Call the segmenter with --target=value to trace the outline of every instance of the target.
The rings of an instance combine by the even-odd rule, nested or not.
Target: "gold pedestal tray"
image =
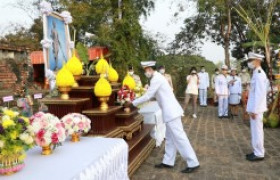
[[[66,100],[70,99],[69,98],[69,94],[67,94],[71,91],[71,87],[69,86],[65,86],[67,87],[58,87],[58,88],[61,93],[61,99]]]

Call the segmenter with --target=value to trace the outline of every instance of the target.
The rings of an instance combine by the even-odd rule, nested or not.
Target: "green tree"
[[[139,60],[145,60],[151,56],[151,54],[156,54],[152,51],[152,44],[150,39],[144,34],[141,26],[139,20],[142,15],[147,16],[153,7],[153,0],[121,0],[123,1],[109,0],[61,0],[62,7],[70,11],[74,20],[73,24],[78,33],[78,41],[83,41],[85,32],[89,32],[95,34],[95,37],[87,40],[86,44],[104,46],[108,47],[111,53],[110,59],[117,70],[122,76],[126,73],[128,63],[131,64],[136,68],[136,71],[140,70]]]

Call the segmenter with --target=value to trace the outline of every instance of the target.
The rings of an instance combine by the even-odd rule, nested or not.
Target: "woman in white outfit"
[[[196,119],[197,117],[197,104],[198,90],[199,78],[197,74],[197,71],[195,67],[192,67],[189,74],[186,79],[187,83],[186,94],[185,99],[184,110],[186,110],[189,102],[190,98],[192,98],[193,114],[192,117]]]

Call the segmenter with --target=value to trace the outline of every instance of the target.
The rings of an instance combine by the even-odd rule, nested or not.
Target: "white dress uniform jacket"
[[[256,114],[263,113],[266,111],[267,111],[267,98],[266,94],[267,92],[267,88],[268,80],[266,74],[262,69],[261,67],[254,70],[252,79],[251,80],[251,84],[250,88],[248,101],[247,108],[247,112]]]
[[[236,76],[229,76],[228,80],[229,82],[229,90],[230,96],[229,103],[232,105],[236,105],[240,103],[240,99],[242,91],[242,86],[240,77]]]
[[[227,96],[227,98],[230,94],[228,86],[228,77],[225,76],[221,74],[218,76],[217,77],[215,83],[215,90],[216,94],[222,96]]]
[[[263,121],[263,113],[268,110],[267,109],[267,86],[268,80],[266,75],[262,69],[263,68],[259,67],[254,70],[249,93],[249,97],[247,107],[247,111],[249,114],[252,113],[256,114],[256,118],[252,120],[252,117],[250,117],[251,139],[252,146],[254,154],[259,157],[264,157],[265,151],[264,146],[264,142]]]
[[[168,82],[164,76],[157,72],[154,72],[153,76],[151,80],[150,85],[146,93],[141,97],[137,99],[132,102],[134,106],[137,106],[145,102],[150,100],[151,98],[155,97],[159,105],[162,110],[163,115],[163,119],[165,122],[169,122],[177,118],[182,116],[184,112],[182,108],[178,102]]]

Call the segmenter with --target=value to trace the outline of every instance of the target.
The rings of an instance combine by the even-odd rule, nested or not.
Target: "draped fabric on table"
[[[6,180],[128,180],[128,145],[123,139],[113,138],[115,139],[105,138],[82,137],[80,142],[74,143],[68,141],[64,143],[62,147],[58,147],[50,156],[44,156],[40,155],[41,149],[40,147],[36,147],[28,152],[25,162],[25,167],[19,172],[10,176],[2,177]]]
[[[153,130],[151,132],[151,137],[155,139],[156,141],[156,147],[162,146],[161,145],[165,137],[165,133],[166,129],[165,123],[163,121],[162,112],[157,102],[155,101],[150,101],[150,102],[143,105],[142,106],[140,109],[139,113],[143,115],[145,124],[155,124],[155,126]]]
[[[94,162],[76,177],[75,176],[74,180],[123,180],[129,180],[127,173],[128,171],[128,146],[123,144],[123,142],[119,142],[121,143],[116,144],[113,148],[107,151],[106,152],[103,156],[99,158],[99,160]]]

